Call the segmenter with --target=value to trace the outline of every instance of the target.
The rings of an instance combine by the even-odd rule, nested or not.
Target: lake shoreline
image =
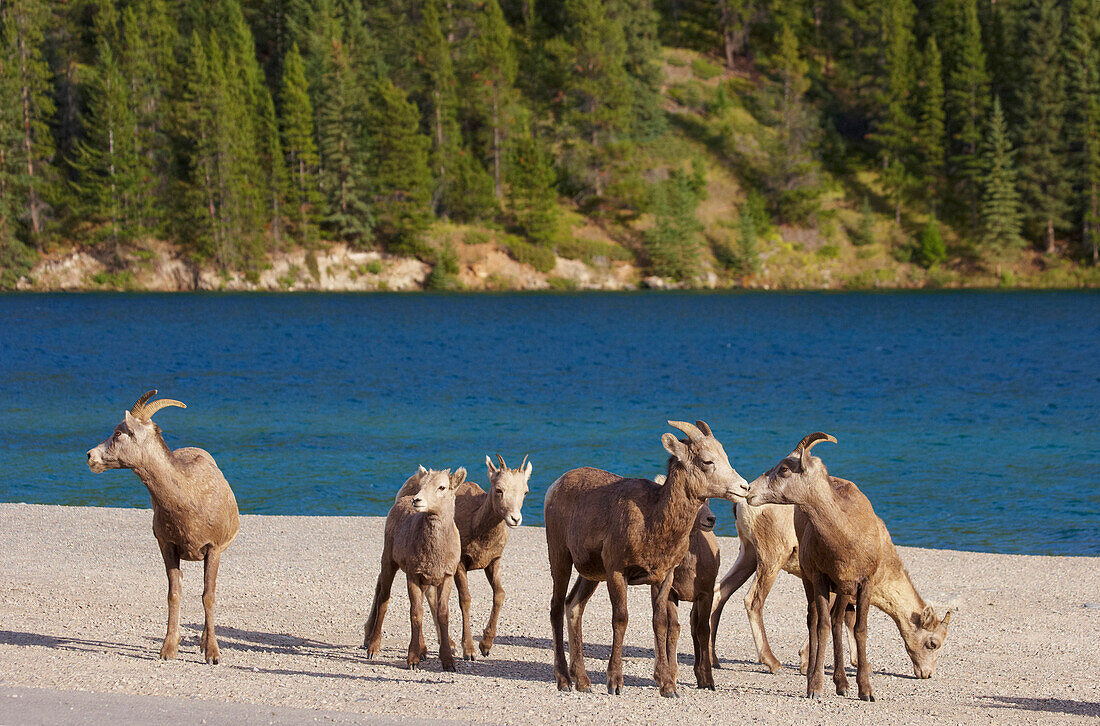
[[[201,618],[201,564],[184,562],[180,658],[167,663],[156,658],[166,616],[164,572],[150,526],[150,510],[0,503],[0,619],[0,686],[256,705],[277,718],[280,708],[310,709],[341,722],[352,716],[449,719],[493,723],[528,721],[666,722],[672,718],[711,721],[731,713],[749,714],[762,723],[848,723],[869,717],[884,724],[929,720],[972,723],[1062,723],[1100,716],[1100,685],[1091,676],[1100,664],[1091,636],[1100,626],[1094,583],[1100,579],[1100,558],[999,555],[902,547],[900,553],[922,596],[939,610],[957,610],[935,677],[915,680],[893,623],[873,610],[868,645],[877,704],[828,694],[820,703],[802,699],[806,680],[797,673],[797,652],[805,636],[805,604],[800,581],[782,574],[769,598],[765,621],[773,647],[786,669],[772,676],[757,663],[742,608],[728,608],[718,634],[717,693],[694,689],[686,607],[681,608],[680,699],[660,699],[653,685],[648,590],[630,587],[624,695],[613,699],[601,693],[610,628],[609,607],[601,587],[585,614],[587,668],[594,681],[594,694],[559,694],[553,686],[547,608],[549,587],[543,531],[526,525],[515,531],[505,553],[503,575],[507,594],[495,648],[488,658],[459,662],[457,673],[441,673],[433,655],[419,672],[403,668],[408,632],[407,596],[398,574],[379,657],[368,662],[359,646],[378,568],[384,518],[244,515],[239,537],[224,554],[218,583],[217,628],[223,664],[207,667],[196,652]],[[480,632],[491,597],[483,576],[471,577],[474,631]],[[721,537],[723,572],[734,561],[737,540]],[[451,632],[458,633],[458,607],[452,602]],[[434,632],[427,630],[429,651],[435,650]]]

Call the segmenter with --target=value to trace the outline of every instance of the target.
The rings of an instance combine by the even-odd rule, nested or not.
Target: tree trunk
[[[37,251],[41,252],[42,248],[40,236],[39,200],[35,184],[34,164],[31,123],[30,92],[28,79],[26,38],[22,32],[22,26],[18,26],[19,33],[18,40],[21,80],[21,92],[23,111],[23,145],[26,156],[28,179],[28,204],[31,221],[31,231]]]
[[[499,116],[499,89],[494,88],[493,101],[493,133],[494,155],[494,189],[495,195],[498,200],[502,198],[501,172],[501,138]]]
[[[1055,241],[1053,219],[1047,219],[1046,244],[1046,254],[1052,254],[1055,249]]]

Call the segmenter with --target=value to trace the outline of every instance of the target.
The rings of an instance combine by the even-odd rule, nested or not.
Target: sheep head
[[[704,421],[697,421],[694,425],[686,422],[669,420],[667,424],[684,432],[688,438],[682,441],[669,432],[662,436],[663,447],[687,470],[688,493],[700,499],[716,497],[736,502],[744,500],[747,493],[746,481],[734,470],[722,445],[713,435],[709,426]]]
[[[426,469],[421,465],[415,475],[416,481],[416,490],[412,497],[411,504],[413,509],[418,512],[434,514],[440,514],[449,506],[453,509],[456,490],[465,481],[467,473],[466,469],[461,467],[452,474],[449,469],[441,471]]]
[[[704,503],[700,509],[695,522],[694,529],[704,532],[712,532],[716,524],[716,517],[708,503]]]
[[[912,628],[905,631],[904,643],[907,652],[912,661],[915,677],[923,679],[931,678],[946,639],[948,627],[952,616],[952,611],[948,611],[941,621],[936,615],[933,607],[928,605],[921,612],[912,614],[911,622]]]
[[[747,503],[752,506],[759,506],[765,504],[798,504],[816,481],[828,481],[828,472],[820,459],[809,454],[812,448],[823,441],[836,442],[834,436],[821,432],[815,432],[803,438],[793,451],[772,468],[753,481],[749,488]]]
[[[132,468],[141,464],[151,446],[165,448],[159,427],[151,421],[151,416],[164,407],[175,406],[186,408],[186,404],[170,399],[162,399],[149,403],[149,399],[157,393],[155,388],[138,399],[129,411],[124,412],[123,421],[116,426],[112,435],[86,453],[88,466],[94,473],[100,473],[109,469]]]
[[[501,455],[497,454],[499,466],[495,465],[487,454],[486,461],[489,483],[488,491],[494,512],[503,518],[506,525],[511,528],[518,527],[522,521],[521,509],[526,495],[529,491],[529,480],[532,470],[532,465],[525,456],[519,469],[509,469]]]

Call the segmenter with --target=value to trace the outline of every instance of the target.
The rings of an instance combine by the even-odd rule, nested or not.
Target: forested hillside
[[[97,282],[126,287],[133,268],[166,243],[189,265],[256,281],[277,254],[304,249],[305,273],[317,275],[315,254],[335,244],[417,259],[431,267],[427,287],[454,287],[470,250],[496,249],[548,276],[566,259],[604,267],[622,262],[674,284],[839,287],[999,284],[1096,285],[1100,240],[1100,0],[56,0],[20,0],[0,5],[0,288],[13,288],[39,259],[83,248],[106,265]]]

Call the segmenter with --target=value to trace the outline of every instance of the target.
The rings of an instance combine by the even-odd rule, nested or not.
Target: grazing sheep
[[[239,532],[239,512],[232,490],[210,454],[199,448],[181,448],[171,452],[165,443],[159,427],[151,421],[152,414],[167,406],[186,408],[185,404],[171,399],[148,400],[158,392],[154,389],[139,398],[109,438],[87,452],[87,464],[96,474],[110,469],[129,468],[137,475],[149,491],[153,510],[153,530],[162,554],[169,583],[168,597],[169,615],[166,635],[159,656],[166,660],[176,658],[180,641],[179,610],[181,595],[180,560],[204,561],[204,583],[203,602],[206,620],[199,645],[207,663],[218,664],[220,656],[214,628],[215,586],[221,555]]]
[[[448,627],[449,595],[461,552],[461,541],[455,521],[455,493],[466,477],[466,470],[460,467],[456,472],[428,470],[421,466],[411,479],[405,483],[386,520],[380,571],[370,614],[364,628],[364,645],[368,658],[373,658],[379,650],[383,620],[387,611],[392,583],[398,569],[405,571],[410,604],[411,635],[407,660],[410,669],[415,669],[426,653],[422,628],[423,602],[426,595],[435,623],[439,642],[439,655],[443,670],[454,671],[455,667]]]
[[[794,506],[770,504],[754,506],[742,501],[734,506],[740,549],[737,560],[720,581],[711,618],[712,653],[723,608],[729,598],[755,571],[756,577],[744,600],[759,659],[773,674],[783,668],[770,649],[764,627],[762,613],[765,601],[780,570],[801,577],[798,561],[798,539],[795,531]],[[883,570],[883,577],[872,584],[871,605],[886,613],[896,624],[917,678],[929,678],[933,675],[946,630],[931,607],[925,604],[900,562]],[[852,647],[855,610],[850,606],[846,611],[845,623],[851,637],[848,641],[852,665],[857,665]],[[809,654],[807,644],[800,651],[802,673],[806,672]]]
[[[751,484],[747,502],[753,506],[765,504],[797,504],[794,514],[798,543],[799,565],[807,598],[807,620],[809,640],[809,661],[807,671],[807,697],[819,698],[823,689],[825,655],[831,625],[834,655],[834,683],[838,695],[847,695],[848,683],[844,668],[842,632],[846,607],[854,599],[858,695],[863,700],[874,701],[866,650],[867,618],[874,588],[890,586],[904,570],[884,523],[876,516],[870,503],[854,483],[830,476],[821,460],[809,452],[820,441],[837,442],[831,435],[818,432],[806,436],[790,454]],[[931,647],[938,650],[946,636],[951,613],[947,613],[929,641]],[[933,615],[928,608],[918,616],[922,621]],[[830,615],[830,593],[836,594]]]
[[[661,441],[670,455],[666,482],[662,485],[643,479],[627,479],[590,467],[568,471],[549,487],[544,504],[548,553],[553,585],[550,613],[555,653],[555,676],[559,690],[590,691],[591,684],[584,667],[581,623],[584,607],[600,581],[606,580],[612,606],[613,640],[607,675],[607,688],[610,695],[622,693],[622,645],[628,618],[626,592],[627,585],[650,584],[655,648],[654,676],[663,696],[676,696],[676,658],[668,659],[669,600],[674,571],[688,553],[690,531],[705,500],[713,496],[735,500],[746,496],[745,482],[732,467],[722,446],[714,437],[706,423],[667,422],[689,436],[685,442],[666,432]],[[570,664],[567,672],[563,631],[570,575],[574,566],[580,575],[568,596]]]

